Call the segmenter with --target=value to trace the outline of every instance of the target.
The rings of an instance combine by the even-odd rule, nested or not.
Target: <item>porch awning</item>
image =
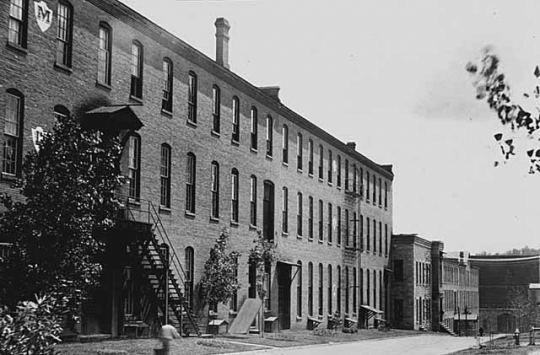
[[[130,106],[124,105],[120,105],[116,106],[104,106],[88,111],[83,117],[81,123],[81,127],[88,129],[106,129],[117,130],[126,129],[137,130],[141,128],[143,124],[133,111]]]
[[[361,305],[361,309],[362,308],[370,312],[372,312],[377,314],[381,314],[385,313],[383,311],[372,307],[367,305]]]
[[[299,267],[298,263],[292,261],[284,260],[279,260],[276,262],[292,266]]]
[[[458,320],[465,321],[465,320],[469,321],[474,321],[478,319],[478,315],[474,313],[470,314],[455,314],[454,316],[454,320]]]

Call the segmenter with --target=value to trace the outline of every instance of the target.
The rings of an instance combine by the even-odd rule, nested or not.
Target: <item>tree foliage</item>
[[[469,62],[465,69],[474,77],[473,84],[476,88],[477,93],[476,98],[480,100],[486,100],[491,110],[496,112],[499,119],[502,124],[510,127],[513,133],[522,133],[531,140],[538,140],[537,134],[540,128],[540,111],[537,107],[535,112],[531,112],[515,101],[511,96],[510,87],[506,81],[505,74],[500,72],[500,58],[490,50],[486,48],[480,60],[476,63]],[[515,147],[516,136],[509,137],[505,137],[503,133],[496,133],[494,137],[500,148],[505,162],[516,154]],[[526,151],[530,164],[529,174],[535,173],[540,171],[540,148],[534,148]],[[540,98],[540,87],[536,86],[531,94],[525,93],[524,97],[528,99],[532,97]],[[537,66],[533,74],[538,78],[540,75],[540,70]],[[495,167],[499,164],[496,160]]]
[[[54,349],[54,345],[60,341],[59,335],[62,330],[60,326],[60,316],[53,311],[59,301],[49,296],[37,297],[36,295],[35,301],[27,301],[21,302],[17,305],[15,314],[12,317],[6,308],[0,311],[0,355],[24,355],[28,354],[43,355],[52,355],[57,353]]]
[[[210,305],[216,305],[220,303],[226,304],[232,297],[234,293],[240,286],[237,279],[237,272],[239,253],[234,251],[227,254],[229,235],[228,231],[224,229],[217,240],[215,244],[210,251],[209,259],[206,261],[204,274],[201,280],[200,285],[202,294],[203,302]]]
[[[31,151],[25,157],[22,168],[23,174],[21,193],[24,198],[23,202],[16,202],[6,195],[1,198],[7,210],[0,216],[0,234],[14,238],[11,253],[5,264],[8,280],[2,286],[3,291],[1,303],[13,306],[18,302],[31,299],[37,294],[53,294],[56,299],[68,298],[68,307],[74,314],[88,293],[98,283],[101,269],[96,259],[103,249],[97,236],[112,226],[117,202],[113,193],[124,183],[120,170],[121,147],[117,137],[107,136],[99,132],[83,130],[74,117],[59,117],[51,132],[45,134],[39,145],[39,152]]]
[[[266,274],[265,272],[265,268],[273,263],[276,258],[276,245],[271,241],[265,239],[260,231],[258,231],[258,238],[254,240],[255,246],[250,251],[248,262],[249,264],[254,266],[257,271],[256,280],[256,286],[257,292],[262,302],[266,295],[266,291],[264,287]]]

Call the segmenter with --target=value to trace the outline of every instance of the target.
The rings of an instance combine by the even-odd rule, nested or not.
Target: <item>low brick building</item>
[[[109,247],[112,262],[105,269],[103,294],[85,307],[80,332],[122,334],[130,324],[155,323],[156,314],[169,314],[179,322],[183,311],[196,316],[206,314],[197,289],[210,249],[224,227],[231,235],[231,248],[240,252],[238,278],[242,286],[229,305],[217,307],[218,317],[231,321],[246,299],[255,297],[255,272],[248,264],[248,254],[258,230],[277,245],[279,260],[268,269],[266,312],[279,318],[281,329],[306,327],[309,316],[325,320],[330,313],[356,318],[361,304],[386,311],[388,280],[384,273],[388,266],[389,243],[392,232],[392,184],[394,176],[390,165],[379,165],[356,150],[355,144],[346,144],[290,109],[279,99],[279,87],[257,87],[235,74],[228,62],[229,23],[223,18],[216,21],[216,59],[211,59],[117,0],[12,0],[0,2],[0,38],[5,44],[0,51],[0,116],[4,129],[0,192],[16,194],[11,182],[21,177],[22,154],[33,148],[31,129],[50,130],[57,116],[77,113],[89,119],[100,117],[113,121],[126,115],[138,117],[144,127],[128,132],[123,167],[129,181],[125,189],[125,213],[118,225],[114,245]],[[171,255],[173,266],[167,271],[174,298],[167,309],[162,297],[162,264]]]

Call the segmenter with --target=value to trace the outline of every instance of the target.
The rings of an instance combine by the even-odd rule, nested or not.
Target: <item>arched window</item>
[[[4,141],[3,150],[2,173],[12,176],[20,176],[22,160],[22,148],[24,105],[24,97],[21,92],[14,89],[8,89],[6,99],[6,110],[4,128]]]
[[[273,154],[273,121],[272,117],[268,114],[266,121],[266,155],[271,157]]]
[[[282,161],[283,163],[288,164],[288,153],[289,149],[288,134],[288,127],[287,125],[283,125],[282,130]]]
[[[59,119],[68,117],[70,116],[70,112],[69,111],[65,106],[59,105],[55,105],[54,109],[54,113],[53,113],[55,120],[59,120]]]
[[[337,187],[340,188],[341,188],[341,156],[338,155],[337,158]]]
[[[111,83],[111,73],[112,51],[112,30],[110,26],[106,23],[101,22],[99,28],[99,38],[98,61],[98,73],[97,78],[98,82],[103,84],[110,85]]]
[[[171,186],[171,147],[167,144],[161,144],[161,155],[160,178],[161,191],[160,198],[160,205],[170,209],[171,203],[170,205],[171,198],[170,194]]]
[[[258,112],[256,107],[252,107],[251,110],[251,149],[252,149],[256,151],[258,148]]]
[[[60,0],[58,4],[57,17],[57,41],[56,64],[67,67],[71,67],[72,57],[72,38],[73,16],[73,8],[71,4],[64,0]]]
[[[162,101],[162,110],[171,113],[173,109],[173,65],[172,61],[168,58],[163,59],[162,84],[162,90],[163,94]]]
[[[256,176],[252,175],[251,174],[250,181],[250,223],[253,227],[257,225],[257,180]]]
[[[211,217],[215,218],[219,218],[219,164],[214,160],[211,164]]]
[[[333,157],[332,152],[330,149],[328,152],[328,183],[330,183],[330,185],[333,181],[333,175],[332,171],[333,167]]]
[[[234,96],[233,98],[232,105],[233,117],[232,124],[233,122],[232,129],[232,141],[238,143],[240,140],[240,102],[238,97]]]
[[[333,216],[333,211],[332,204],[330,203],[328,203],[328,218],[327,216],[328,224],[327,226],[328,230],[328,242],[332,244],[333,238],[332,232],[333,230],[332,220]]]
[[[287,187],[283,187],[282,206],[282,232],[284,233],[288,233],[288,189]]]
[[[234,223],[239,221],[239,174],[237,169],[233,168],[231,175],[231,219]]]
[[[221,93],[220,88],[216,85],[214,85],[212,90],[213,96],[212,112],[213,118],[213,123],[212,130],[217,133],[220,133],[220,128],[221,106]]]
[[[9,15],[8,36],[8,42],[21,47],[26,48],[27,44],[28,13],[28,0],[11,0],[10,7]]]
[[[197,86],[197,75],[192,71],[189,72],[188,87],[188,121],[195,124],[197,123]]]
[[[324,153],[323,146],[321,145],[319,145],[319,179],[323,179],[324,160]]]
[[[132,134],[129,139],[129,159],[128,163],[129,175],[129,197],[138,201],[140,197],[140,171],[141,149],[141,137],[137,134]]]
[[[190,151],[187,155],[187,170],[186,193],[186,211],[193,214],[195,213],[196,191],[196,159],[195,155]]]
[[[302,171],[303,167],[303,138],[301,133],[298,133],[297,138],[297,169],[301,171]]]
[[[138,99],[142,99],[143,77],[143,47],[141,43],[137,41],[133,41],[131,48],[131,96]]]
[[[303,233],[303,227],[302,223],[303,219],[303,197],[301,192],[298,192],[297,195],[297,234],[300,238],[301,237]]]

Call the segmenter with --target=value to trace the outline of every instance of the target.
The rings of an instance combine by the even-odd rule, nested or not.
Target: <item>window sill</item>
[[[257,230],[257,226],[256,225],[250,224],[249,227],[250,230]]]
[[[231,220],[230,223],[231,226],[233,227],[237,227],[239,226],[239,222]]]
[[[303,174],[303,170],[301,168],[297,168],[297,172]]]
[[[134,198],[130,197],[128,197],[128,204],[133,205],[140,206],[141,204],[139,200],[139,199]]]
[[[166,110],[162,108],[161,110],[161,114],[164,116],[166,116],[170,118],[174,117],[173,116],[173,113],[170,111]]]
[[[171,208],[166,206],[160,205],[159,208],[159,212],[162,213],[167,214],[171,214],[172,211]]]
[[[250,147],[250,151],[253,153],[257,154],[258,152],[258,150],[256,148]]]
[[[271,160],[273,160],[273,156],[267,153],[266,155],[266,159]]]
[[[340,190],[342,189],[340,185],[337,185],[337,189]]]
[[[326,243],[330,246],[334,245],[333,244],[333,242],[329,241]]]
[[[282,165],[288,168],[289,166],[288,162],[282,162]]]
[[[15,182],[19,179],[16,175],[12,174],[10,174],[2,172],[1,175],[2,180],[4,181],[11,182]]]
[[[324,240],[320,239],[318,241],[319,244],[323,244],[324,242]]]
[[[185,217],[192,219],[195,219],[196,215],[194,212],[191,212],[186,210],[185,213]]]
[[[211,135],[217,138],[220,138],[221,136],[222,135],[218,132],[214,130],[211,130]]]
[[[302,322],[303,318],[298,316],[296,316],[296,322]]]
[[[197,128],[197,123],[188,119],[186,122],[187,122],[187,125],[193,128]]]
[[[319,182],[323,183],[324,182],[323,178],[320,177],[318,178]]]
[[[335,245],[339,248],[341,248],[341,244],[340,245],[339,243]]]
[[[308,177],[313,178],[313,173],[308,173]]]
[[[236,140],[232,139],[231,142],[232,145],[236,146],[240,146],[240,144],[238,140]]]
[[[333,184],[330,180],[328,183],[328,186],[332,187],[333,185]]]
[[[298,240],[302,240],[302,236],[301,235],[297,235],[296,237]]]
[[[54,69],[58,71],[62,72],[66,74],[71,75],[73,71],[72,68],[66,66],[62,64],[56,63],[54,63]]]
[[[129,99],[138,103],[142,104],[143,102],[142,98],[137,97],[132,95],[130,95]]]
[[[289,233],[287,232],[282,231],[282,236],[284,237],[288,237],[289,235]]]
[[[311,242],[315,241],[314,240],[313,237],[308,237],[308,241]]]
[[[20,55],[26,56],[28,53],[28,52],[27,48],[25,48],[19,45],[8,41],[6,44],[6,47],[16,53]]]
[[[217,217],[211,216],[209,220],[210,220],[211,223],[219,223],[220,221],[219,217]]]
[[[111,91],[112,89],[112,87],[108,84],[98,81],[96,81],[96,87],[101,88],[99,89],[103,89],[107,91]]]

